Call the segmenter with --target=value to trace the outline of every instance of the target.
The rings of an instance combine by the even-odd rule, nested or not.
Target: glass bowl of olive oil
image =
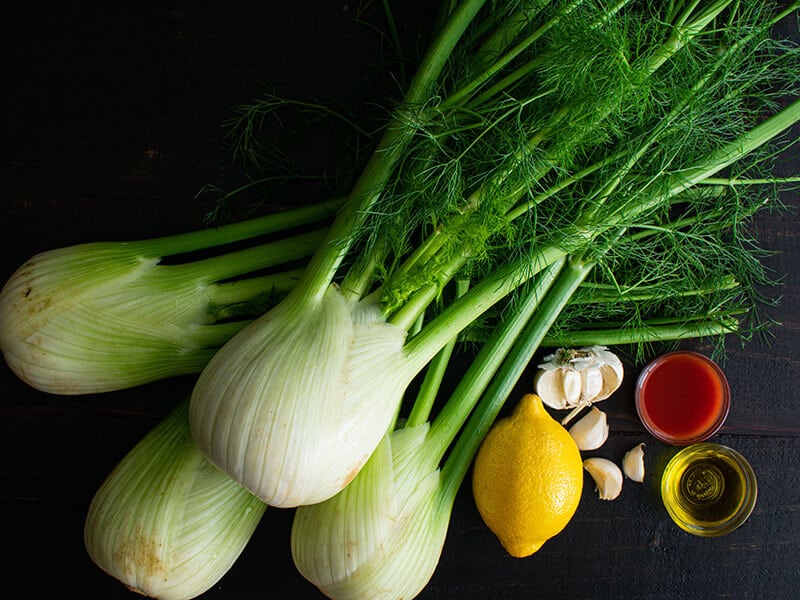
[[[750,515],[755,505],[757,494],[757,482],[752,467],[740,453],[723,445],[705,442],[688,446],[677,453],[666,466],[661,479],[661,496],[666,509],[673,521],[684,530],[695,535],[709,537],[724,535],[734,530],[744,523]]]

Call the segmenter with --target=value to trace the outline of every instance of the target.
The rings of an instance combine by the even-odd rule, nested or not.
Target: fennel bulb
[[[450,337],[449,323],[443,325],[421,351],[413,353],[403,346],[410,323],[401,320],[388,323],[385,303],[365,288],[375,283],[373,273],[382,259],[379,252],[362,254],[342,284],[343,294],[334,284],[338,269],[359,237],[372,207],[391,182],[418,127],[403,110],[397,110],[318,250],[314,253],[293,291],[278,305],[229,341],[203,370],[190,400],[190,425],[197,444],[210,460],[270,505],[286,507],[317,503],[333,496],[353,479],[391,426],[407,384]],[[465,0],[449,11],[406,91],[402,107],[424,106],[445,68],[448,58],[486,0]],[[460,257],[429,274],[431,301],[461,264]],[[459,331],[479,314],[477,301],[450,323]],[[495,301],[510,290],[501,285]],[[425,310],[422,301],[411,312]],[[480,305],[484,311],[490,302]]]
[[[527,357],[551,322],[555,311],[546,309],[538,312],[540,300],[553,283],[562,265],[562,260],[544,271],[511,314],[494,332],[433,422],[427,420],[441,385],[446,364],[451,360],[451,347],[443,348],[429,366],[407,421],[399,428],[386,435],[368,462],[352,482],[337,495],[322,503],[298,508],[293,523],[291,541],[293,560],[300,573],[328,596],[337,600],[351,598],[411,599],[422,590],[435,572],[442,552],[457,491],[481,439],[475,430],[491,421],[525,367]],[[473,417],[479,424],[455,443],[453,453],[439,470],[442,458],[483,394],[492,385]],[[508,361],[509,354],[520,336],[526,341],[516,352],[516,361]],[[570,281],[575,284],[585,272],[569,269]],[[526,330],[526,323],[535,314],[538,322]]]
[[[309,256],[316,248],[323,234],[313,231],[197,260],[190,253],[324,219],[339,203],[331,202],[214,228],[141,241],[88,243],[46,251],[29,259],[13,273],[0,292],[0,350],[12,371],[22,380],[41,391],[57,394],[86,394],[118,390],[173,376],[199,372],[219,346],[274,302],[273,294],[284,295],[299,276],[296,271],[286,270],[263,276],[242,276]],[[163,258],[182,254],[183,261],[163,264]]]
[[[91,503],[85,524],[84,537],[87,552],[98,566],[132,590],[144,595],[165,600],[184,600],[196,597],[211,588],[231,567],[246,545],[264,513],[266,506],[207,461],[194,445],[188,429],[187,412],[188,402],[184,401],[128,453],[99,488]]]
[[[351,484],[335,497],[320,504],[297,508],[291,534],[292,557],[300,573],[329,597],[336,599],[406,599],[415,597],[428,583],[439,561],[449,524],[450,506],[442,500],[438,462],[424,446],[429,424],[399,429],[385,436],[370,459]]]
[[[110,243],[81,245],[42,253],[29,260],[10,278],[0,295],[0,345],[7,363],[17,376],[37,389],[56,394],[85,394],[129,387],[150,380],[154,373],[177,375],[200,370],[212,354],[189,325],[208,322],[203,310],[210,297],[205,287],[159,277],[158,259],[142,255],[133,247]]]
[[[321,297],[296,303],[291,296],[243,330],[217,353],[202,372],[191,396],[190,425],[196,443],[211,461],[267,503],[281,508],[320,502],[344,488],[364,464],[386,431],[390,428],[404,390],[413,376],[404,353],[405,330],[384,321],[376,303],[347,301],[339,289],[332,284]]]

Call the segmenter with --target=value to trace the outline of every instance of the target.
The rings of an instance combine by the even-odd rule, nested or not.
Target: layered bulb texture
[[[229,570],[247,544],[266,509],[264,504],[208,462],[195,446],[189,433],[187,415],[188,401],[184,401],[129,452],[99,488],[90,506],[85,524],[84,538],[87,553],[99,567],[132,590],[145,596],[167,600],[189,600],[207,591]]]
[[[415,374],[404,355],[405,330],[385,322],[376,303],[347,300],[336,285],[331,285],[321,296],[296,300],[292,295],[232,338],[214,357],[201,374],[190,400],[190,426],[196,443],[211,461],[264,501],[276,507],[291,507],[322,502],[344,488],[359,472],[393,422],[405,389]]]
[[[214,352],[202,342],[200,331],[192,328],[211,321],[206,312],[208,301],[204,286],[196,281],[173,276],[173,271],[157,265],[160,259],[143,254],[135,244],[113,243],[94,243],[63,248],[42,253],[30,259],[13,274],[0,293],[0,348],[11,370],[22,380],[39,390],[56,394],[79,394],[98,393],[131,387],[160,378],[199,371]]]
[[[426,424],[397,430],[385,436],[369,461],[355,479],[340,493],[323,503],[299,508],[296,512],[291,535],[291,549],[294,562],[300,573],[327,596],[336,600],[371,598],[385,600],[411,599],[418,595],[433,575],[440,558],[448,527],[451,505],[442,498],[438,466],[432,453],[425,453],[425,439],[430,427]]]

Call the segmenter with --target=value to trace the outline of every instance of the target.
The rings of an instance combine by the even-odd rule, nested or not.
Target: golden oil
[[[726,534],[740,526],[751,514],[756,501],[757,489],[755,474],[746,459],[733,449],[715,443],[698,443],[683,449],[670,460],[662,476],[661,485],[662,500],[672,519],[685,531],[699,536],[716,536]]]

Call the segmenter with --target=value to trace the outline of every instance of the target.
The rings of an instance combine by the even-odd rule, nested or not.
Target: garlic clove
[[[633,481],[639,482],[643,482],[645,473],[644,460],[644,443],[640,443],[627,452],[624,457],[622,463],[623,472],[627,477]]]
[[[583,460],[584,469],[590,474],[594,481],[600,500],[613,500],[617,498],[621,492],[623,481],[623,475],[619,467],[614,463],[608,459],[598,457],[594,457]]]
[[[557,369],[555,370],[540,370],[537,374],[534,380],[534,386],[535,392],[541,399],[544,404],[551,408],[558,410],[563,410],[571,407],[564,391],[563,373]]]
[[[606,414],[602,411],[595,407],[592,407],[589,412],[574,424],[568,431],[581,451],[595,450],[603,445],[608,438],[609,430]]]
[[[623,377],[615,368],[609,365],[604,365],[599,368],[603,375],[602,378],[603,383],[602,388],[595,399],[595,401],[600,401],[605,399],[612,395],[621,385]]]
[[[561,383],[563,398],[567,406],[572,406],[580,400],[583,387],[581,374],[575,371],[558,369],[557,373],[561,375]]]
[[[604,388],[603,373],[600,368],[595,367],[591,367],[580,371],[581,385],[581,399],[585,401],[590,401],[597,400]]]
[[[594,346],[593,350],[597,353],[600,364],[598,368],[601,371],[603,384],[602,389],[597,395],[594,401],[600,401],[606,399],[618,389],[623,381],[624,373],[624,367],[621,361],[616,355],[609,351],[604,347]]]

